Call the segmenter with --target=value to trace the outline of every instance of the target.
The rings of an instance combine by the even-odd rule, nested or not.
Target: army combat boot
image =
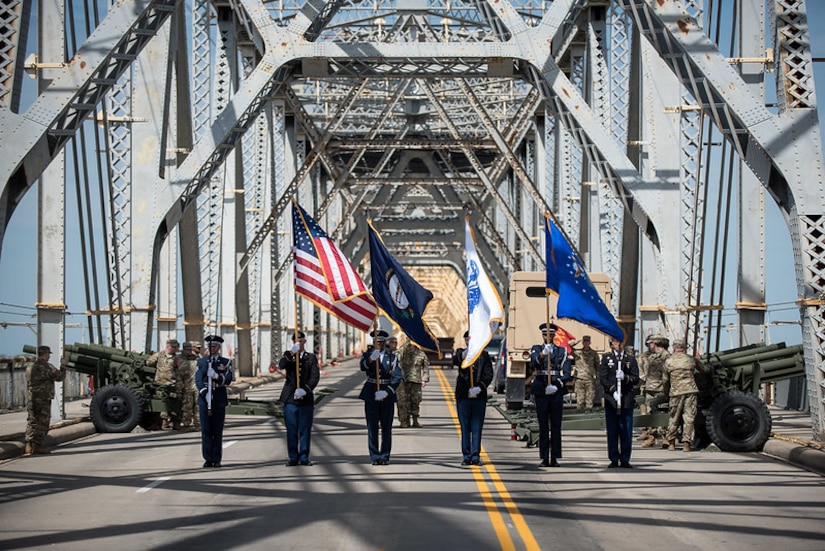
[[[652,447],[656,445],[656,437],[652,436],[649,436],[642,445],[642,447],[647,448]]]
[[[420,428],[423,426],[419,423],[418,418],[418,416],[413,416],[412,419],[413,419],[412,423],[412,427],[416,428]]]
[[[45,448],[40,444],[32,444],[32,452],[30,452],[34,455],[41,455],[50,454],[51,452],[49,449]]]
[[[410,426],[409,420],[408,418],[406,419],[401,419],[400,422],[400,428],[409,428]]]
[[[686,441],[683,444],[683,452],[691,452],[693,451],[691,443],[692,442]]]
[[[33,454],[33,444],[30,442],[26,442],[25,448],[24,455],[29,456]]]
[[[644,441],[648,439],[649,439],[650,435],[647,429],[644,429],[641,433],[636,439],[639,441]]]
[[[668,441],[668,445],[667,447],[668,451],[674,451],[675,449],[675,440],[670,440]]]

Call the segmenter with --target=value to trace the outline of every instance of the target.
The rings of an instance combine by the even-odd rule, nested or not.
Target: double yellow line
[[[497,503],[502,503],[527,550],[531,551],[541,549],[508,492],[485,450],[482,445],[481,455],[483,463],[483,467],[471,467],[474,477],[502,550],[507,551],[514,551],[516,548],[505,523],[503,514]],[[454,391],[443,370],[434,368],[440,387],[453,419],[455,427],[460,437],[460,430],[454,398]],[[491,482],[493,490],[491,490],[485,478],[485,470]]]

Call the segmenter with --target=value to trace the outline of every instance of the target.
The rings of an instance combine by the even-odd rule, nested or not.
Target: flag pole
[[[380,384],[380,357],[373,361],[375,365],[376,387],[376,392],[381,391]],[[376,317],[373,323],[373,337],[374,351],[377,337],[377,332],[378,326]]]
[[[464,204],[465,216],[465,228],[471,232],[470,223],[470,209],[468,204]],[[469,383],[471,389],[474,385],[474,373],[471,365],[466,367],[469,371]],[[467,303],[468,323],[470,318],[469,299],[469,287],[468,290],[468,299]],[[466,357],[462,359],[462,365],[464,359],[466,359],[468,344],[466,349],[465,347],[464,356]],[[465,276],[466,274],[466,256],[465,257]],[[465,237],[465,244],[466,242],[466,235]],[[468,331],[469,329],[469,322],[468,324]],[[472,333],[470,337],[472,340]]]
[[[297,290],[297,285],[294,283],[295,298],[294,303],[294,321],[295,319],[294,337],[293,342],[298,344],[298,306],[299,296]],[[299,366],[300,348],[298,352],[294,354],[295,360],[296,382],[295,380],[296,390],[300,387],[300,370]],[[293,277],[293,282],[297,281],[295,277]]]
[[[550,314],[550,298],[549,293],[545,289],[546,307],[546,327],[547,334],[549,334]],[[548,354],[546,359],[547,363],[547,367],[548,375],[547,380],[549,385],[551,380],[550,375],[550,355]]]

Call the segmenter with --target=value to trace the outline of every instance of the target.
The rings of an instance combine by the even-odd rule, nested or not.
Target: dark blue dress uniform
[[[301,465],[311,465],[310,457],[311,432],[314,416],[314,397],[313,392],[320,380],[320,372],[316,355],[304,351],[298,353],[299,384],[296,385],[296,354],[286,350],[279,363],[279,369],[285,373],[285,382],[279,399],[284,405],[284,422],[286,427],[288,460],[287,466]],[[307,393],[298,399],[294,398],[297,387],[302,389]]]
[[[360,363],[360,369],[365,372],[367,378],[358,397],[364,401],[368,435],[368,446],[370,458],[373,465],[385,465],[389,463],[392,443],[392,429],[397,389],[402,380],[402,371],[398,362],[397,355],[384,349],[379,351],[381,355],[377,360],[371,360],[372,349],[363,353]],[[376,400],[376,394],[379,390],[387,392],[387,396],[382,400]],[[379,330],[377,340],[386,339],[387,333]],[[378,363],[378,379],[376,379],[376,363]],[[381,431],[381,436],[379,444],[379,426]]]
[[[197,369],[195,375],[195,383],[199,393],[198,400],[202,442],[202,454],[205,461],[203,467],[220,467],[222,458],[222,440],[226,410],[228,403],[227,386],[233,381],[233,374],[230,360],[217,354],[217,349],[209,351],[214,354],[197,360]],[[216,375],[212,379],[211,410],[207,403],[209,380],[208,372],[209,368],[213,369]],[[206,342],[213,347],[224,340],[219,337],[207,337]]]
[[[461,447],[463,458],[462,465],[482,465],[480,456],[483,425],[485,419],[487,402],[487,387],[491,384],[493,377],[492,361],[488,353],[483,349],[475,362],[466,368],[461,367],[466,349],[458,348],[453,356],[453,365],[458,367],[455,389],[456,408],[461,432]],[[480,387],[480,392],[474,397],[469,397],[471,387]],[[469,378],[472,371],[472,386]]]
[[[640,381],[638,363],[634,356],[625,353],[621,350],[614,349],[603,355],[599,370],[599,379],[604,391],[608,455],[611,469],[620,465],[626,468],[631,468],[630,460],[632,448],[633,426],[633,413],[635,406],[635,389]],[[617,375],[620,369],[624,374],[624,378],[621,382],[621,392],[618,403],[613,395],[618,389]]]
[[[558,467],[558,459],[562,457],[562,425],[564,396],[567,392],[566,383],[571,377],[571,363],[566,348],[551,343],[557,327],[553,324],[542,324],[540,328],[543,334],[550,335],[550,353],[546,356],[541,356],[545,344],[534,345],[530,351],[531,364],[535,374],[532,387],[539,427],[539,450],[542,467]],[[546,394],[546,388],[553,384],[558,390],[552,395]]]

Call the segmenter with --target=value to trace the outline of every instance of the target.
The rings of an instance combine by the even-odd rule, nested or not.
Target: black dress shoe
[[[629,468],[627,469],[633,468],[630,462],[624,461],[622,462],[621,463],[621,467],[624,468]]]
[[[212,466],[212,462],[208,461],[207,461],[203,463],[203,468],[211,468]]]
[[[381,465],[389,465],[389,459],[383,459],[379,461],[381,461]]]
[[[619,462],[613,461],[608,465],[608,468],[616,468],[619,466],[618,463]]]
[[[211,466],[214,468],[221,468],[222,466],[220,462],[213,462]]]
[[[293,459],[289,459],[285,464],[285,466],[289,467],[296,466],[298,465],[298,461]]]
[[[550,463],[550,467],[554,467],[555,468],[560,467],[560,465],[557,460],[552,460]]]
[[[312,461],[307,459],[308,460],[302,460],[298,463],[303,466],[313,466],[313,465]]]
[[[549,460],[547,459],[543,459],[539,465],[541,467],[549,467],[551,466]]]
[[[472,461],[469,459],[464,459],[461,464],[463,466],[468,466],[472,464]]]
[[[472,460],[471,461],[472,465],[481,466],[483,465],[482,461],[479,459],[474,459]]]
[[[382,464],[381,460],[377,459],[372,461],[372,465],[377,466]]]

